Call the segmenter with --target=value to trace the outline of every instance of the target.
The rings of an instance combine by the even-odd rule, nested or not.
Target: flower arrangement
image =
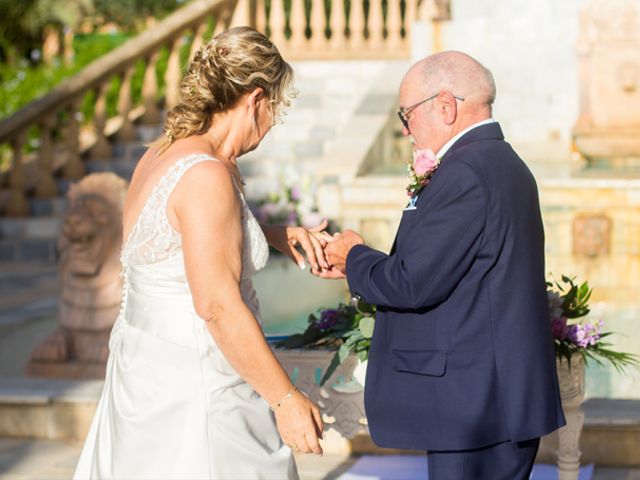
[[[567,360],[569,367],[572,355],[577,354],[582,356],[586,365],[590,358],[602,366],[605,361],[609,361],[618,372],[629,366],[640,366],[638,357],[632,354],[611,350],[609,342],[602,341],[613,333],[602,331],[605,322],[601,319],[592,322],[584,319],[590,312],[588,304],[592,291],[587,282],[577,285],[573,279],[563,275],[562,282],[547,282],[547,292],[552,330],[556,354],[558,358]]]
[[[260,223],[294,226],[303,226],[308,229],[319,224],[323,219],[314,204],[313,186],[309,178],[301,176],[294,168],[285,169],[280,179],[280,187],[279,191],[271,193],[254,208],[254,214]]]
[[[275,345],[279,347],[290,348],[317,348],[321,347],[337,349],[319,384],[324,385],[341,363],[347,358],[350,353],[355,353],[361,362],[367,361],[374,325],[375,307],[360,301],[354,305],[349,305],[342,303],[336,308],[322,308],[318,310],[318,314],[310,314],[308,318],[308,325],[305,331],[301,334],[292,335]]]
[[[409,183],[406,189],[408,196],[413,197],[421,191],[428,183],[430,179],[439,165],[440,161],[432,150],[428,149],[414,150],[412,160],[408,162],[407,168],[409,177]]]

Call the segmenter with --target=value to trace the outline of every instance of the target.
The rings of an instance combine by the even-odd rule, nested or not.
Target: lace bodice
[[[170,225],[167,214],[167,205],[169,197],[175,187],[184,174],[193,166],[203,161],[220,161],[205,154],[193,154],[179,160],[170,167],[153,189],[123,246],[121,254],[121,261],[124,270],[135,265],[148,265],[164,261],[182,253],[182,246],[181,235]],[[251,212],[241,192],[240,196],[243,206],[242,219],[244,234],[243,263],[243,279],[252,276],[255,272],[264,267],[268,258],[268,245],[259,224]]]

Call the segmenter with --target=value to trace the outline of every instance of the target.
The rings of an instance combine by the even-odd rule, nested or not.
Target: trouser
[[[428,451],[428,466],[429,480],[528,480],[530,476],[539,445],[540,439],[537,438],[520,442],[506,442],[473,450],[453,451]]]

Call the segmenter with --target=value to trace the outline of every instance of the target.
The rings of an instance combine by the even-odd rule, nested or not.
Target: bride
[[[122,257],[124,284],[122,309],[112,331],[105,387],[75,472],[74,478],[289,479],[298,477],[291,449],[306,453],[323,453],[319,443],[323,428],[319,409],[293,385],[264,338],[257,299],[250,279],[268,260],[268,242],[300,263],[303,259],[294,247],[300,243],[315,271],[326,266],[319,233],[325,225],[308,231],[301,228],[261,227],[251,213],[243,197],[243,181],[236,164],[237,157],[256,148],[290,98],[292,71],[273,44],[263,35],[247,27],[237,27],[216,37],[197,52],[183,81],[181,102],[166,115],[165,136],[153,143],[137,164],[126,200],[123,217],[124,239]]]

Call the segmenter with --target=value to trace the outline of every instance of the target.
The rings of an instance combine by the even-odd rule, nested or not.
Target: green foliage
[[[145,19],[148,17],[161,18],[187,3],[185,0],[93,0],[96,12],[106,22],[112,22],[118,25],[122,29],[130,33],[141,31],[145,25]]]
[[[375,307],[360,301],[356,306],[348,305],[342,303],[336,308],[329,309],[324,308],[318,309],[319,315],[313,314],[309,316],[307,329],[301,334],[295,334],[276,344],[276,346],[286,348],[330,348],[337,349],[319,384],[324,385],[339,366],[351,353],[355,353],[362,362],[367,360],[375,323]]]
[[[93,8],[92,0],[67,0],[63,1],[55,0],[0,0],[0,42],[0,58],[5,63],[15,63],[21,58],[26,58],[32,49],[41,49],[45,28],[68,26],[74,28],[81,21],[83,17],[92,12]]]
[[[58,60],[52,65],[41,64],[36,66],[31,66],[28,62],[23,60],[17,65],[0,64],[0,118],[5,118],[32,101],[46,94],[63,80],[73,75],[97,58],[121,44],[128,38],[124,35],[78,35],[74,40],[74,45],[76,56],[72,65],[66,65]],[[86,98],[83,104],[82,110],[86,117],[90,118],[89,113],[92,107],[94,98]]]

